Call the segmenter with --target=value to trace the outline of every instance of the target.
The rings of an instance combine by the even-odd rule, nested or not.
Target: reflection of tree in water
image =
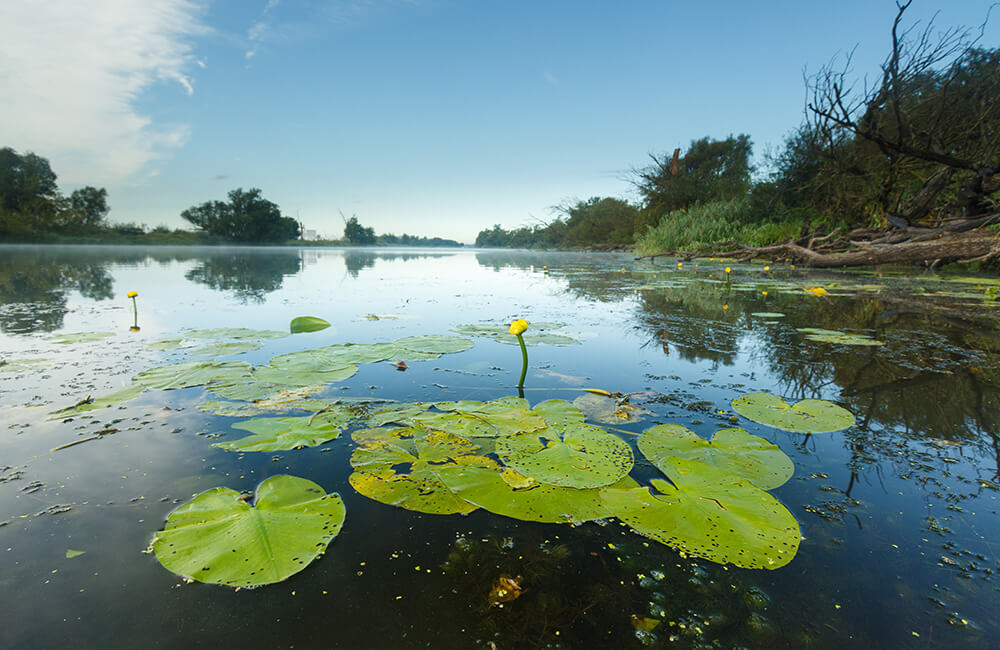
[[[681,359],[694,362],[702,359],[733,366],[737,355],[742,328],[736,324],[737,316],[742,310],[740,298],[727,293],[724,287],[713,284],[694,283],[681,288],[661,288],[641,291],[639,295],[641,310],[638,316],[643,329],[648,332],[650,344],[662,346],[665,351],[671,346],[675,346]]]
[[[377,256],[375,252],[364,250],[344,250],[343,257],[346,269],[352,278],[357,278],[361,270],[374,266]]]
[[[186,279],[196,283],[203,284],[215,290],[231,292],[242,301],[264,302],[266,294],[281,288],[285,276],[295,274],[301,271],[302,263],[298,251],[277,251],[218,254],[206,259],[202,257],[198,266],[185,273]]]
[[[96,301],[113,298],[112,279],[107,270],[108,263],[89,255],[63,257],[57,253],[35,249],[6,250],[0,259],[0,330],[11,333],[48,332],[61,328],[67,308],[67,293],[74,289],[85,297]]]

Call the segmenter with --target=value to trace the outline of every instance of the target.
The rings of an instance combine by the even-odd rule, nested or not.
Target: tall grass
[[[641,255],[677,250],[692,251],[727,241],[738,241],[751,246],[763,246],[783,241],[798,234],[802,223],[797,220],[776,222],[764,221],[751,224],[744,223],[751,207],[747,198],[696,205],[684,211],[672,211],[663,216],[658,224],[643,234],[637,235],[636,249]]]

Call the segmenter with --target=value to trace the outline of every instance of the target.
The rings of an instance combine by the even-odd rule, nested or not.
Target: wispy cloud
[[[545,70],[543,73],[543,77],[550,85],[557,86],[561,83],[557,76],[549,70]]]
[[[164,150],[182,145],[189,136],[186,125],[157,125],[136,109],[136,102],[154,83],[176,83],[184,93],[193,94],[195,85],[187,71],[195,62],[189,42],[191,36],[207,31],[199,22],[198,10],[190,0],[23,0],[0,3],[0,122],[0,145],[33,151],[48,158],[62,181],[72,183],[113,184],[133,179]]]
[[[265,5],[258,18],[248,31],[247,36],[249,46],[244,55],[248,60],[254,57],[262,44],[268,37],[272,30],[271,13],[274,8],[279,4],[280,0],[267,0]]]

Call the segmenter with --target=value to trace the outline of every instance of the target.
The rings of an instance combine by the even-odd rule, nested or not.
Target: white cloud
[[[11,146],[20,151],[31,150],[49,159],[60,180],[69,183],[112,184],[133,179],[163,150],[183,145],[187,138],[187,126],[160,126],[138,112],[134,103],[156,82],[176,83],[187,95],[194,92],[193,82],[185,71],[196,63],[188,43],[191,36],[208,31],[199,23],[197,7],[189,0],[20,0],[0,3],[0,133],[0,146]]]

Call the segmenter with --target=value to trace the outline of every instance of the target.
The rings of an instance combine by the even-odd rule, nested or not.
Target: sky
[[[641,0],[77,0],[12,0],[0,3],[0,145],[48,158],[64,193],[88,184],[108,189],[111,222],[189,227],[179,215],[185,208],[224,197],[231,189],[256,187],[306,228],[335,239],[342,234],[344,215],[384,233],[438,236],[471,243],[479,231],[498,223],[505,229],[550,221],[554,206],[601,195],[637,200],[630,178],[652,155],[685,148],[696,138],[749,134],[758,163],[803,121],[807,76],[851,54],[852,77],[873,81],[888,51],[896,3],[890,0],[776,0],[768,2]],[[980,27],[992,3],[985,0],[913,1],[905,24]],[[982,46],[1000,47],[1000,6],[986,25]]]

